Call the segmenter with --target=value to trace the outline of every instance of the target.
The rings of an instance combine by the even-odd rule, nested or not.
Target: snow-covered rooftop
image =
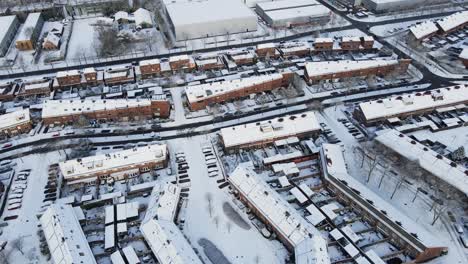
[[[264,11],[268,11],[288,8],[301,7],[311,6],[316,5],[320,5],[317,1],[313,0],[276,0],[278,1],[273,1],[259,2],[256,4],[256,8],[260,8]]]
[[[106,171],[112,169],[116,170],[122,168],[128,168],[145,163],[153,162],[157,163],[166,160],[167,156],[167,147],[164,143],[163,145],[151,145],[130,149],[120,151],[107,154],[101,154],[78,159],[70,160],[58,163],[65,180],[70,179],[74,179],[86,177],[90,177],[102,171]]]
[[[194,251],[192,247],[178,228],[172,221],[150,219],[141,225],[140,229],[145,239],[160,264],[184,264],[188,263],[195,264],[202,264],[199,258]]]
[[[333,38],[315,38],[314,41],[314,43],[332,43],[334,42]]]
[[[136,25],[140,25],[145,24],[152,25],[153,23],[152,15],[151,12],[145,9],[141,8],[138,8],[133,14],[135,22]]]
[[[48,100],[43,103],[42,118],[49,118],[53,117],[75,115],[80,114],[97,112],[102,111],[109,111],[126,109],[144,107],[151,105],[151,99],[72,99],[70,100]]]
[[[398,222],[397,226],[400,227],[408,233],[402,237],[421,251],[426,250],[418,245],[409,240],[415,240],[423,243],[425,247],[440,246],[440,240],[435,237],[419,224],[415,222],[371,190],[353,177],[348,174],[346,163],[344,159],[341,146],[334,144],[323,144],[321,153],[322,157],[322,161],[325,177],[333,177],[340,182],[345,182],[346,186],[359,192],[359,196],[368,201],[372,201],[373,202],[369,209],[372,214],[373,210],[386,212],[385,216],[387,219],[382,219],[384,225],[388,220],[394,225],[387,225],[392,229],[398,232],[395,228],[395,223]],[[379,217],[379,215],[373,213],[374,216]],[[417,235],[417,238],[412,234]]]
[[[125,203],[121,204],[117,204],[117,221],[125,221],[128,219],[138,217],[139,206],[139,202],[136,201],[134,202]]]
[[[29,108],[25,109],[23,109],[8,113],[1,115],[0,116],[0,130],[3,130],[15,127],[24,124],[28,123],[31,121]]]
[[[276,80],[282,79],[283,75],[279,73],[273,74],[256,76],[247,78],[230,80],[226,81],[209,83],[185,87],[185,92],[189,102],[191,103],[200,101],[205,100],[208,98],[215,97],[238,90],[260,84],[265,83]]]
[[[56,264],[63,264],[84,263],[95,264],[96,261],[73,209],[71,205],[64,205],[52,204],[41,217],[40,221],[51,255],[52,260]]]
[[[330,15],[330,11],[327,7],[320,5],[309,6],[299,7],[284,9],[271,10],[266,12],[267,16],[274,21],[283,20],[290,20],[302,17],[308,17],[312,19],[314,18],[328,16]],[[270,2],[273,3],[275,2]]]
[[[80,75],[80,72],[77,70],[69,70],[65,71],[59,71],[56,73],[56,77],[59,78],[72,76],[76,76]]]
[[[143,60],[139,62],[139,66],[155,65],[160,64],[160,60],[158,59],[152,59],[148,60]]]
[[[274,48],[276,47],[275,43],[264,43],[262,44],[258,44],[256,48],[259,49]]]
[[[41,18],[41,13],[39,12],[37,13],[29,13],[19,34],[16,40],[17,41],[26,41],[31,39],[31,35],[34,31],[30,29],[35,29],[37,26]]]
[[[468,11],[462,11],[448,16],[437,21],[437,23],[441,29],[445,32],[450,31],[450,30],[468,22]]]
[[[327,243],[318,230],[301,216],[296,209],[287,202],[263,180],[253,171],[251,164],[243,163],[234,170],[229,177],[229,181],[256,210],[260,214],[284,237],[295,250],[296,264],[309,263],[314,263],[321,264],[330,263],[330,259],[327,250]]]
[[[311,62],[307,62],[305,66],[307,73],[309,77],[340,73],[344,72],[375,68],[385,66],[396,65],[399,63],[398,60],[387,60],[379,59],[377,60],[369,60],[353,61],[349,60],[335,61],[327,61]]]
[[[218,0],[202,0],[200,1],[177,1],[166,6],[167,11],[175,27],[179,27],[181,26],[195,24],[216,23],[220,21],[225,21],[241,19],[250,19],[256,15],[246,6],[240,1]]]
[[[415,161],[424,169],[440,179],[441,180],[468,196],[468,170],[465,169],[464,166],[458,165],[450,159],[446,158],[413,139],[395,130],[389,129],[381,132],[376,138],[377,141],[410,160]]]
[[[435,23],[431,21],[427,21],[420,24],[412,26],[410,29],[411,33],[413,34],[415,38],[419,40],[424,38],[431,34],[432,34],[438,31],[438,29]]]
[[[178,203],[179,201],[181,188],[175,184],[169,183],[165,185],[165,186],[158,201],[158,205],[156,211],[156,215],[158,220],[174,221],[176,215]]]
[[[4,38],[5,38],[8,31],[16,18],[16,15],[12,15],[10,16],[0,16],[0,43],[2,43]]]
[[[459,58],[463,59],[468,60],[468,47],[465,47],[462,51],[459,56]]]
[[[367,121],[370,121],[383,118],[388,118],[404,114],[427,109],[427,110],[464,103],[468,101],[468,85],[456,85],[454,86],[446,87],[424,92],[417,92],[410,94],[393,96],[386,98],[360,103],[359,107]]]
[[[228,148],[245,145],[253,144],[256,142],[262,142],[271,141],[275,139],[285,138],[299,135],[307,133],[312,133],[320,130],[320,126],[314,112],[306,112],[306,113],[275,118],[267,121],[245,124],[221,129],[221,136],[225,147]]]

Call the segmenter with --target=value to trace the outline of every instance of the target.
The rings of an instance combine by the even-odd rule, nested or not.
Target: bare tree
[[[213,197],[212,193],[208,192],[205,194],[205,198],[207,202],[207,207],[210,217],[212,217],[213,211],[213,207],[212,200],[213,202]]]
[[[17,237],[19,238],[16,238],[10,242],[10,244],[12,248],[18,250],[23,256],[24,254],[23,248],[24,244],[23,242],[24,242],[22,237]]]
[[[218,229],[220,220],[219,216],[215,215],[217,216],[214,216],[213,220],[217,229]]]
[[[228,232],[229,233],[230,233],[232,229],[232,223],[233,222],[229,221],[227,222],[226,223],[226,228]]]
[[[8,264],[12,263],[10,261],[11,252],[10,250],[2,249],[4,250],[0,251],[0,263]]]
[[[254,262],[255,264],[259,264],[261,260],[260,256],[258,255],[257,254],[254,258]]]
[[[397,184],[396,184],[391,196],[390,199],[393,199],[394,195],[395,195],[397,190],[402,186],[405,181],[407,174],[405,173],[399,173],[397,178]]]

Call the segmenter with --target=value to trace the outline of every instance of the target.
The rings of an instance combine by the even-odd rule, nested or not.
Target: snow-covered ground
[[[18,218],[6,221],[8,225],[2,228],[3,233],[0,237],[0,240],[4,240],[9,242],[5,252],[9,254],[10,263],[48,263],[43,255],[39,252],[39,239],[37,234],[39,221],[36,215],[40,212],[44,197],[44,188],[47,182],[48,174],[48,166],[61,160],[65,159],[63,151],[57,152],[50,152],[46,154],[39,154],[26,156],[15,160],[17,164],[15,168],[16,173],[24,169],[32,169],[28,178],[27,187],[23,194],[22,204],[21,208],[12,211],[5,209],[2,219],[9,216],[17,215]],[[18,238],[21,242],[21,247],[12,247],[12,241]]]
[[[181,151],[185,153],[187,162],[190,167],[188,171],[191,183],[187,207],[181,210],[186,210],[185,215],[185,226],[183,232],[189,239],[192,245],[199,249],[199,252],[203,252],[203,248],[197,243],[201,239],[207,239],[216,245],[231,263],[254,263],[255,258],[258,256],[262,263],[283,263],[287,252],[285,248],[277,241],[272,241],[265,239],[255,227],[251,225],[248,229],[238,225],[229,218],[225,213],[223,209],[223,203],[229,203],[235,207],[231,200],[232,199],[227,192],[227,188],[221,189],[215,178],[209,178],[204,157],[201,147],[210,143],[208,136],[198,136],[184,139],[174,140],[170,141],[170,147],[173,153]],[[212,194],[212,215],[208,209],[208,203],[206,197],[207,193]]]
[[[437,234],[437,238],[445,245],[449,247],[449,251],[448,255],[440,257],[427,263],[436,264],[455,263],[459,264],[468,262],[468,251],[461,246],[456,232],[447,217],[443,216],[434,226],[431,225],[432,219],[432,214],[429,210],[432,203],[426,195],[419,193],[418,198],[412,202],[416,187],[405,184],[400,187],[393,199],[389,199],[397,183],[397,178],[392,176],[385,177],[381,187],[379,188],[380,177],[382,173],[377,172],[372,175],[370,183],[367,183],[367,171],[365,167],[361,169],[360,164],[361,157],[353,149],[360,145],[346,130],[344,126],[336,120],[339,118],[347,118],[342,111],[343,107],[331,107],[324,110],[322,116],[331,128],[344,143],[345,151],[344,153],[350,175],[369,187],[372,190],[402,212],[433,234]],[[394,166],[392,169],[399,173],[403,173],[400,168]]]

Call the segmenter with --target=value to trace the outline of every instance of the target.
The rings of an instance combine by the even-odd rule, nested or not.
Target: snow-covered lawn
[[[203,248],[198,244],[199,240],[204,238],[212,242],[226,257],[232,263],[253,263],[258,256],[260,263],[283,263],[287,252],[283,245],[278,241],[270,241],[264,238],[255,227],[248,229],[243,228],[234,223],[229,224],[232,220],[227,216],[223,210],[223,204],[227,202],[231,203],[232,197],[227,194],[226,189],[219,189],[217,184],[215,178],[209,178],[205,164],[204,157],[201,150],[201,146],[209,142],[205,136],[199,136],[186,139],[171,141],[171,145],[174,151],[184,151],[189,167],[188,173],[191,180],[191,184],[185,218],[186,223],[183,232],[189,239],[192,245],[197,248],[199,252],[203,252]],[[212,198],[212,215],[210,216],[206,194],[211,192]]]

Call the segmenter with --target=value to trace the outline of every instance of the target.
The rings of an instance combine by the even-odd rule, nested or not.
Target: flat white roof
[[[429,35],[438,31],[438,29],[435,23],[431,21],[427,21],[422,23],[411,27],[410,29],[411,33],[415,36],[416,39],[421,39]]]
[[[307,62],[305,66],[307,73],[309,77],[340,73],[344,72],[353,71],[364,69],[368,69],[392,65],[396,65],[400,62],[397,60],[386,60],[380,59],[378,60],[371,60],[353,61],[349,60],[335,61],[327,61],[311,62]]]
[[[15,20],[16,16],[17,15],[12,15],[10,16],[0,16],[0,43],[4,41],[2,40],[5,38],[8,31],[12,25]]]
[[[312,204],[308,206],[307,205],[306,210],[311,214],[305,217],[310,223],[311,223],[315,226],[316,226],[327,218],[325,216],[314,204]]]
[[[185,92],[189,102],[197,102],[208,98],[215,97],[238,90],[248,87],[276,80],[282,79],[283,75],[279,73],[273,74],[256,76],[247,78],[237,79],[225,81],[209,83],[185,87]]]
[[[167,147],[164,143],[163,145],[151,145],[105,154],[101,154],[78,159],[70,160],[58,163],[65,180],[80,178],[85,177],[90,177],[102,171],[107,171],[112,169],[127,168],[149,162],[161,162],[167,159]]]
[[[120,255],[120,251],[116,250],[118,251],[116,251],[110,255],[110,256],[112,263],[113,264],[125,264],[125,262],[121,254]]]
[[[416,161],[421,167],[432,174],[436,177],[468,196],[468,171],[464,167],[441,155],[413,139],[393,129],[389,129],[381,132],[376,138],[377,141],[410,160]]]
[[[145,239],[160,264],[183,264],[187,263],[196,264],[202,264],[202,263],[185,237],[175,224],[171,221],[151,219],[141,225],[140,229]]]
[[[255,14],[245,5],[241,1],[219,0],[204,0],[200,1],[190,1],[176,2],[166,6],[167,11],[175,27],[178,27],[186,25],[212,23],[216,23],[220,21],[225,21],[241,19],[248,19],[254,17],[256,18]]]
[[[459,57],[462,59],[468,60],[468,48],[464,48],[460,54]]]
[[[446,32],[451,30],[452,29],[457,27],[468,22],[468,11],[461,11],[441,19],[436,22],[442,30]]]
[[[272,1],[260,2],[256,4],[256,8],[259,8],[265,11],[293,8],[298,7],[303,7],[307,6],[320,5],[317,1],[313,0],[280,0],[276,1]]]
[[[153,24],[152,13],[149,11],[143,8],[138,8],[133,14],[136,25],[148,24],[151,25]]]
[[[259,49],[271,48],[275,48],[276,46],[276,44],[274,43],[264,43],[262,44],[258,44],[256,48]]]
[[[266,14],[271,19],[274,21],[283,20],[290,20],[303,17],[308,17],[312,18],[328,16],[330,15],[330,11],[327,7],[320,5],[316,5],[314,6],[309,6],[292,8],[267,11]]]
[[[296,136],[300,134],[308,133],[321,130],[314,112],[306,112],[306,113],[294,115],[289,115],[276,118],[266,121],[251,123],[221,129],[221,135],[225,147],[228,148],[248,144],[281,138]]]
[[[156,215],[158,220],[174,221],[178,204],[180,198],[180,194],[181,188],[173,183],[166,184],[158,201],[158,205],[156,211]]]
[[[326,38],[320,37],[322,38],[316,38],[314,39],[314,43],[333,43],[334,41],[334,39],[332,38]]]
[[[51,255],[52,260],[56,264],[63,264],[84,263],[95,264],[96,261],[73,209],[71,205],[63,205],[53,204],[47,209],[41,217],[40,221]]]
[[[25,108],[27,109],[23,109],[8,113],[1,115],[0,116],[0,131],[3,130],[8,129],[24,124],[28,123],[31,121],[29,108]]]
[[[70,70],[66,71],[58,71],[56,74],[56,76],[57,78],[71,76],[75,76],[80,75],[80,72],[77,70]]]
[[[31,35],[33,32],[30,28],[34,29],[36,28],[41,17],[41,12],[36,12],[38,13],[29,13],[19,34],[16,40],[17,41],[24,41],[29,40],[31,39]]]
[[[352,188],[359,191],[360,195],[363,199],[370,200],[373,202],[372,206],[379,211],[384,210],[386,213],[386,218],[390,221],[401,223],[401,227],[409,233],[413,233],[418,236],[412,238],[423,242],[427,246],[440,246],[440,240],[438,240],[429,232],[425,229],[420,224],[416,223],[399,210],[394,207],[360,182],[348,174],[341,147],[335,144],[323,144],[321,153],[322,157],[322,163],[325,164],[324,171],[326,177],[333,177],[340,181],[345,182],[349,188]]]
[[[416,92],[411,94],[391,96],[391,97],[360,103],[359,106],[367,121],[369,121],[383,118],[387,118],[411,112],[442,107],[458,104],[468,101],[468,85],[461,84],[453,86],[431,90],[426,92]]]
[[[256,174],[249,163],[242,163],[230,174],[229,181],[249,202],[279,233],[295,248],[296,263],[322,263],[320,264],[330,263],[325,240],[314,226],[308,222],[287,202],[262,179]]]
[[[371,249],[371,250],[366,251],[365,253],[371,260],[374,264],[386,264],[386,262],[381,259],[375,251]]]
[[[126,247],[122,249],[124,255],[128,262],[128,264],[136,264],[140,263],[140,261],[133,247],[129,245],[129,246]]]
[[[121,204],[117,204],[117,221],[125,221],[130,218],[138,217],[139,211],[138,213],[139,207],[139,202],[136,201],[134,202],[125,203]]]
[[[62,100],[48,100],[43,103],[42,118],[49,118],[63,116],[77,115],[81,114],[98,112],[103,111],[109,111],[127,109],[133,108],[146,107],[151,105],[151,99],[69,99],[71,100],[66,99]]]
[[[158,59],[153,59],[149,60],[143,60],[139,62],[139,66],[154,65],[160,64],[160,60]]]

